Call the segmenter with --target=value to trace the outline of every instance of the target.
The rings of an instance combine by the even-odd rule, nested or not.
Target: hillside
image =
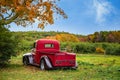
[[[61,49],[62,49],[66,48],[68,51],[72,50],[77,53],[94,53],[107,54],[116,55],[120,55],[120,44],[119,46],[120,40],[120,31],[112,31],[108,32],[106,31],[96,32],[93,34],[92,34],[85,36],[77,34],[76,36],[76,34],[72,34],[67,32],[53,32],[55,31],[47,32],[37,32],[31,31],[27,32],[11,32],[13,33],[13,37],[15,37],[16,41],[17,39],[19,43],[18,47],[19,45],[18,49],[17,47],[18,53],[24,53],[30,51],[31,48],[32,50],[33,44],[36,41],[34,40],[41,39],[55,39],[60,41],[61,43]]]
[[[69,41],[72,42],[79,42],[77,41],[84,42],[105,42],[116,43],[120,43],[120,31],[104,31],[96,32],[92,34],[86,35],[86,36],[78,34],[74,34],[66,32],[56,32],[52,31],[48,32],[39,32],[33,31],[29,31],[27,32],[12,32],[14,36],[20,39],[21,40],[33,41],[39,39],[43,38],[52,39],[56,39],[63,42]],[[70,38],[72,39],[67,39]]]

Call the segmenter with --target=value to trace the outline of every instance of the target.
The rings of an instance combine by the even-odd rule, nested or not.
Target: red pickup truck
[[[41,70],[51,69],[58,68],[62,68],[60,67],[67,68],[72,68],[76,69],[77,68],[76,55],[75,53],[61,52],[60,49],[60,44],[57,40],[41,39],[39,40],[37,40],[34,44],[34,50],[33,48],[32,52],[24,54],[23,57],[23,64],[26,65],[30,64],[33,65],[39,66]]]

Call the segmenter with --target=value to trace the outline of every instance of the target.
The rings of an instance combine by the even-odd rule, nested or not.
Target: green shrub
[[[61,43],[61,48],[67,48],[65,47],[69,45],[69,47],[70,47],[75,50],[73,51],[76,53],[86,53],[84,54],[89,53],[104,53],[110,55],[120,55],[120,45],[117,43],[90,43],[86,42],[80,43],[81,42],[77,43],[69,42],[63,42],[65,43]]]
[[[11,56],[15,56],[16,55],[17,41],[16,39],[18,39],[13,36],[12,35],[10,31],[6,28],[0,25],[0,64],[1,66],[0,67],[2,67],[2,65],[7,64],[5,63],[9,63],[8,62],[11,57]]]
[[[118,46],[117,46],[116,50],[115,55],[120,55],[120,45]]]
[[[110,44],[112,45],[108,45],[106,48],[106,54],[111,55],[120,55],[120,45]]]
[[[79,43],[75,45],[75,52],[78,53],[91,53],[95,52],[95,48],[94,44],[88,43]]]

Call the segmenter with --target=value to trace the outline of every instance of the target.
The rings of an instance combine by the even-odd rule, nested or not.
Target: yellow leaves
[[[105,51],[103,48],[97,47],[96,50],[97,53],[103,53],[104,55]]]
[[[43,19],[47,21],[49,24],[53,24],[54,22],[53,15],[53,11],[49,11],[49,13],[46,13],[44,17],[43,15]]]
[[[43,5],[44,7],[45,5],[45,9],[46,9],[44,13],[42,14],[44,15],[43,18],[44,19],[50,24],[53,24],[54,22],[53,17],[52,4],[48,2],[44,2]]]
[[[1,12],[4,13],[6,12],[6,9],[1,9]]]
[[[1,8],[2,6],[6,9],[1,9],[1,11],[0,11],[2,16],[4,16],[5,13],[8,13],[6,11],[10,12],[8,11],[10,11],[14,14],[18,14],[18,16],[14,18],[16,20],[12,20],[13,18],[9,21],[12,21],[10,22],[15,21],[16,25],[17,23],[21,23],[19,25],[27,24],[31,23],[31,24],[35,22],[35,18],[38,22],[38,27],[42,29],[44,29],[44,27],[48,24],[54,24],[54,13],[53,15],[54,11],[56,14],[58,11],[58,14],[63,16],[65,19],[64,15],[65,17],[65,15],[64,11],[60,8],[56,7],[58,6],[56,4],[55,6],[56,0],[38,0],[40,1],[36,0],[2,0],[1,2],[0,0],[0,4]],[[15,16],[13,15],[9,17],[9,13],[7,17],[7,18],[11,19],[10,18]]]
[[[49,16],[48,21],[51,25],[52,24],[54,23],[53,16],[53,11],[50,11],[49,14],[48,18]]]
[[[79,42],[79,40],[75,35],[69,34],[58,34],[54,36],[48,36],[45,38],[50,39],[55,39],[62,42]]]
[[[59,34],[57,34],[56,37],[57,40],[61,41],[62,39],[61,35]]]
[[[54,36],[47,36],[46,39],[49,39],[56,40],[56,37]]]
[[[5,2],[7,1],[3,0],[1,2],[0,0],[0,5],[5,5],[7,3]]]
[[[31,3],[28,1],[26,1],[26,7],[30,7]]]
[[[15,7],[19,5],[17,4],[18,2],[17,3],[18,0],[13,0],[14,6]]]
[[[0,6],[10,6],[12,2],[12,0],[4,0],[0,1]]]
[[[51,8],[51,3],[49,2],[44,2],[43,5],[46,6],[46,11],[49,11]]]
[[[38,28],[44,29],[44,23],[39,23],[38,26]]]
[[[79,40],[75,35],[69,34],[58,34],[57,36],[56,34],[56,39],[60,40],[58,41],[67,42],[65,41],[70,42],[79,42]]]
[[[64,19],[65,18],[69,18],[68,17],[61,8],[60,8],[55,5],[52,6],[56,9],[57,12],[55,13],[62,15]]]
[[[35,17],[35,13],[33,9],[29,11],[29,16],[30,18],[34,18]]]
[[[22,6],[17,6],[16,8],[16,12],[20,12],[24,11],[24,7]]]

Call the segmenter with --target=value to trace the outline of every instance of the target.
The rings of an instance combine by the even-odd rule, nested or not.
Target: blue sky
[[[59,18],[56,21],[55,19],[55,24],[46,26],[44,29],[44,30],[37,28],[37,24],[35,23],[34,25],[26,27],[26,28],[19,26],[18,26],[13,23],[10,25],[13,26],[9,29],[12,31],[63,31],[77,34],[88,35],[86,34],[91,34],[97,31],[107,31],[116,30],[120,30],[120,0],[59,0],[61,1],[57,3],[59,7],[61,7],[68,16],[68,19],[64,19],[58,15]]]

